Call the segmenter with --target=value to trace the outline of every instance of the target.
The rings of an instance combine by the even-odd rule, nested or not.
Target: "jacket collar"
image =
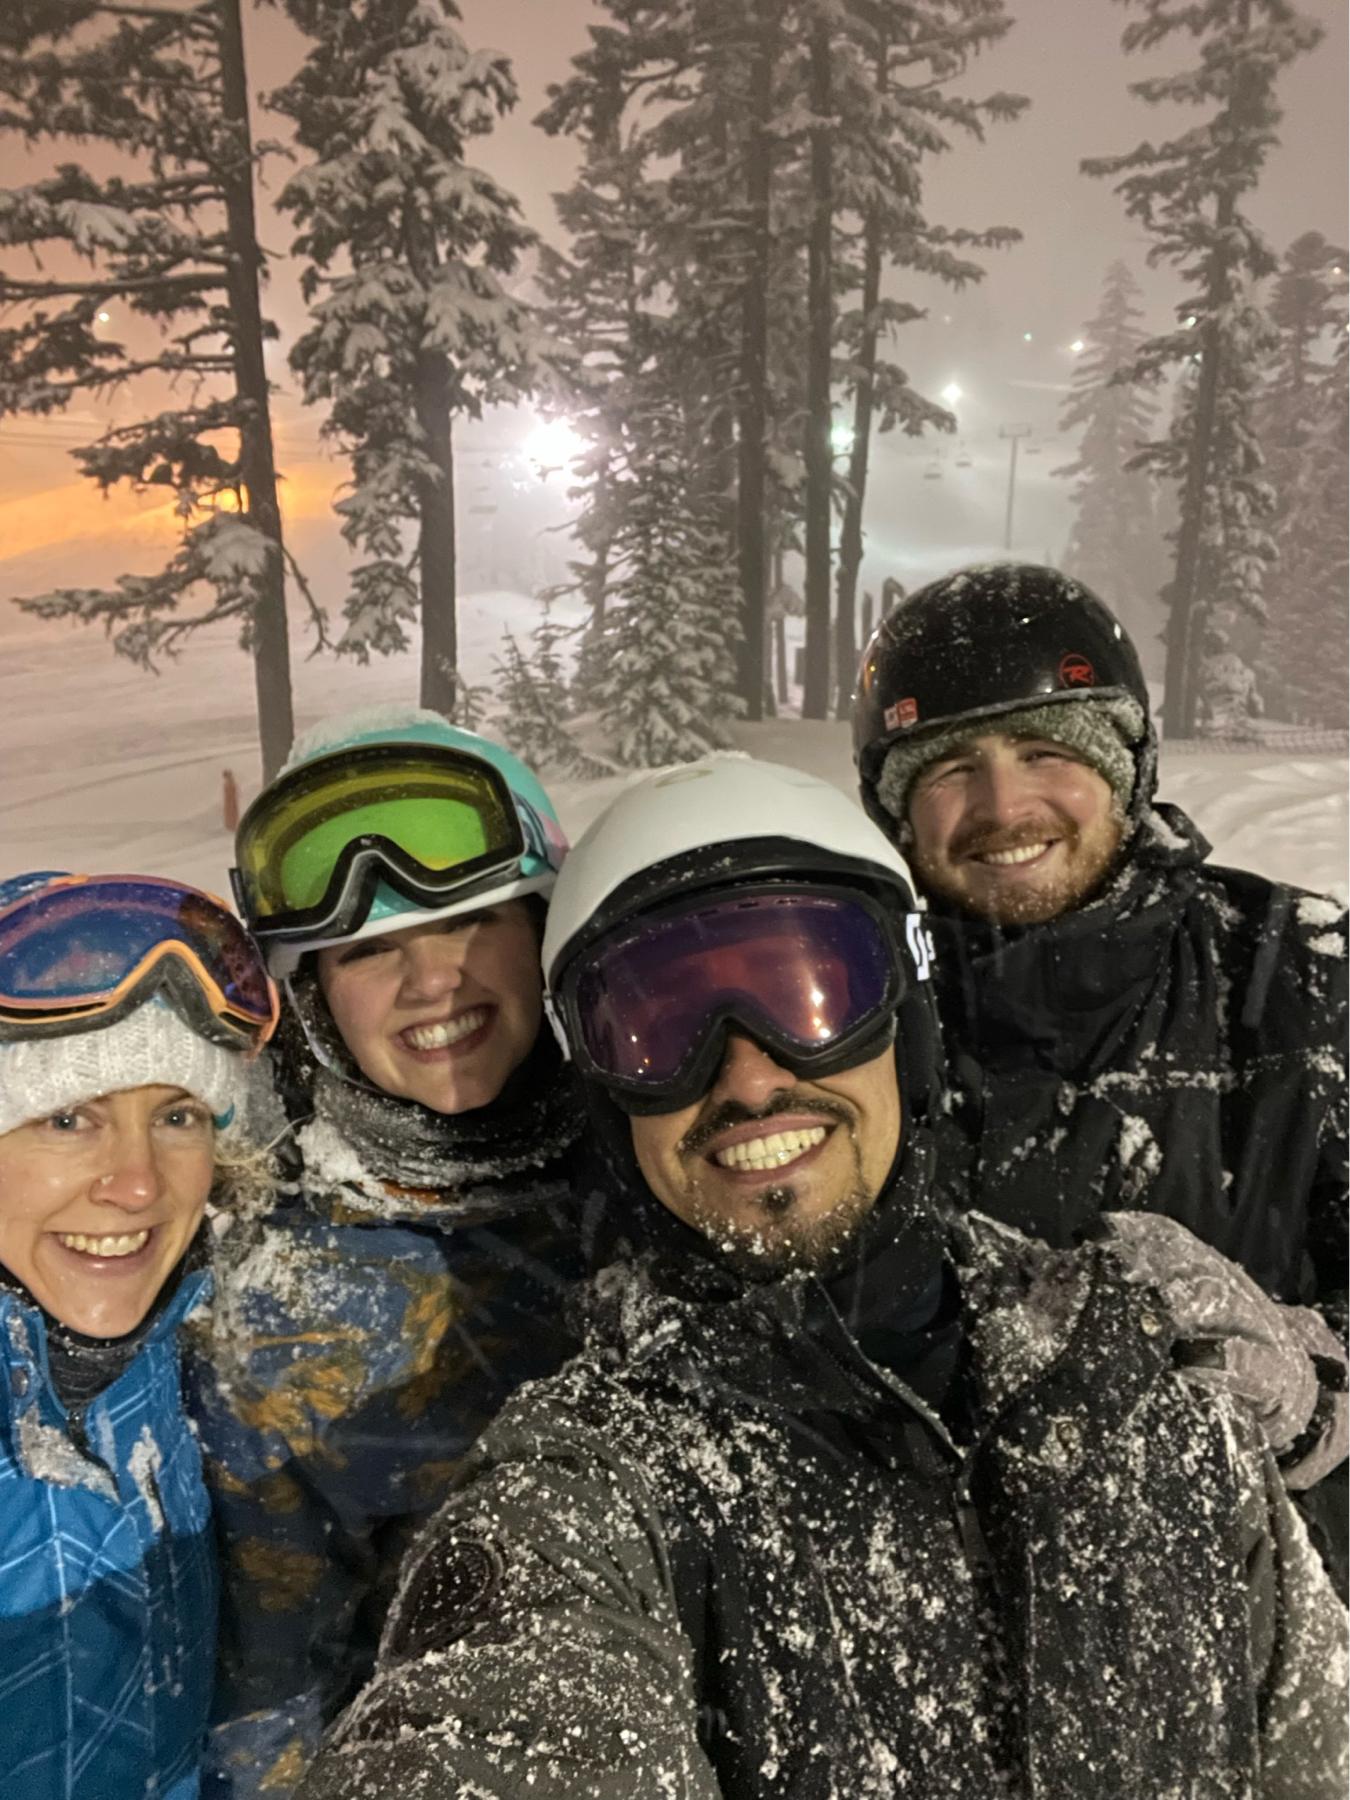
[[[4,1410],[10,1441],[27,1473],[41,1479],[41,1471],[28,1467],[24,1447],[32,1435],[21,1428],[30,1418],[65,1431],[68,1418],[52,1383],[45,1316],[37,1302],[8,1283],[0,1284],[0,1404]],[[171,1339],[192,1309],[209,1295],[212,1277],[208,1269],[187,1270],[172,1298],[154,1322],[141,1347],[140,1354]],[[118,1386],[116,1381],[99,1400]]]
[[[1176,927],[1197,884],[1209,845],[1184,814],[1162,803],[1144,813],[1123,868],[1094,901],[1042,924],[1013,928],[937,910],[932,917],[938,941],[936,976],[944,1010],[959,1042],[975,1049],[980,1060],[995,1067],[1003,1060],[1025,1062],[1029,1048],[1041,1065],[1075,1077],[1109,1059],[1143,997],[1168,964],[1160,949]]]

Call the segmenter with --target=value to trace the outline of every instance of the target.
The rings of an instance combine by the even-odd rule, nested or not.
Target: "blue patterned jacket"
[[[573,1231],[558,1212],[567,1188],[555,1160],[518,1176],[429,1190],[398,1189],[355,1171],[352,1150],[329,1125],[317,1122],[300,1132],[304,1174],[258,1218],[239,1216],[216,1246],[216,1303],[189,1336],[188,1401],[198,1423],[218,1523],[223,1583],[219,1683],[202,1787],[215,1800],[282,1800],[296,1785],[326,1726],[368,1676],[404,1550],[417,1528],[437,1508],[472,1444],[520,1381],[555,1369],[575,1348],[563,1321],[565,1292],[580,1270]]]
[[[0,1789],[19,1800],[195,1800],[215,1663],[217,1571],[199,1449],[182,1407],[176,1329],[210,1284],[208,1274],[188,1274],[127,1370],[87,1408],[80,1444],[51,1382],[44,1320],[39,1308],[0,1288]]]

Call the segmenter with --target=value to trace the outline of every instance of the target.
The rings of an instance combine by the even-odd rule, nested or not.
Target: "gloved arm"
[[[1165,1306],[1182,1347],[1182,1371],[1195,1385],[1230,1394],[1254,1414],[1290,1488],[1310,1487],[1345,1459],[1350,1443],[1350,1411],[1346,1402],[1346,1349],[1316,1311],[1274,1302],[1243,1270],[1172,1219],[1143,1211],[1108,1214],[1106,1222],[1127,1280],[1154,1288]]]

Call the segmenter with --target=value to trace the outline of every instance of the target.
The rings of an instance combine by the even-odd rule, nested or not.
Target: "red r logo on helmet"
[[[918,710],[917,701],[911,697],[907,697],[886,708],[883,716],[885,728],[891,730],[910,727],[916,723],[918,718]]]
[[[1079,653],[1067,652],[1059,662],[1058,675],[1061,686],[1070,687],[1093,687],[1097,685],[1095,671],[1090,661]]]

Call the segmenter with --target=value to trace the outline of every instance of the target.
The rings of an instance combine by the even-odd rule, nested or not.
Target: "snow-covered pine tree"
[[[95,144],[100,150],[27,185],[0,191],[0,301],[12,320],[0,330],[0,413],[43,416],[127,390],[148,408],[72,454],[84,473],[105,492],[119,483],[171,493],[183,532],[177,552],[157,575],[122,575],[111,588],[59,589],[18,602],[39,615],[103,623],[117,651],[149,668],[200,625],[235,618],[253,658],[264,775],[279,769],[293,737],[285,595],[287,567],[278,507],[263,346],[271,331],[261,316],[258,291],[262,260],[254,223],[253,168],[239,0],[189,6],[100,4],[97,0],[26,0],[0,13],[0,127],[56,160],[64,146]],[[17,272],[25,250],[37,273]],[[96,176],[87,163],[124,171]],[[198,594],[206,599],[195,613],[183,609]]]
[[[453,716],[458,705],[453,421],[496,403],[518,401],[547,383],[552,351],[530,307],[505,286],[534,240],[511,193],[464,159],[468,141],[487,132],[517,100],[509,61],[497,52],[471,52],[455,25],[461,16],[452,0],[285,0],[286,11],[313,44],[298,75],[271,97],[312,159],[287,183],[279,202],[301,225],[293,247],[307,262],[303,283],[314,321],[290,353],[308,401],[329,403],[322,431],[342,444],[352,461],[351,487],[337,505],[345,540],[366,559],[354,570],[340,649],[364,657],[407,647],[409,622],[421,617],[421,704]]]
[[[1258,407],[1257,429],[1276,506],[1270,527],[1280,558],[1266,583],[1270,622],[1260,667],[1273,711],[1281,717],[1343,730],[1347,712],[1347,611],[1346,252],[1315,231],[1303,234],[1289,247],[1271,296],[1271,318],[1279,338]]]
[[[1213,108],[1202,121],[1174,138],[1121,155],[1084,160],[1085,173],[1113,177],[1128,211],[1154,238],[1148,260],[1176,266],[1188,290],[1177,308],[1178,328],[1141,345],[1130,376],[1150,384],[1191,361],[1197,374],[1167,438],[1141,450],[1138,464],[1177,484],[1179,495],[1174,572],[1166,594],[1168,609],[1164,726],[1167,736],[1190,736],[1202,718],[1202,676],[1216,629],[1223,621],[1264,617],[1263,578],[1275,551],[1264,525],[1271,503],[1252,426],[1254,387],[1270,346],[1270,328],[1254,299],[1253,285],[1273,271],[1276,259],[1240,206],[1256,183],[1280,118],[1274,90],[1281,68],[1319,43],[1322,29],[1284,0],[1203,0],[1196,6],[1168,0],[1118,0],[1139,15],[1124,31],[1124,49],[1148,51],[1180,31],[1197,40],[1200,62],[1185,71],[1131,83],[1131,91],[1149,103]]]
[[[1126,263],[1116,259],[1106,273],[1100,305],[1083,332],[1084,347],[1075,364],[1071,391],[1061,409],[1060,426],[1067,433],[1079,433],[1077,455],[1053,473],[1073,480],[1074,521],[1062,562],[1066,571],[1103,596],[1124,623],[1151,674],[1162,675],[1155,646],[1164,619],[1159,594],[1167,577],[1166,550],[1158,515],[1154,479],[1133,461],[1155,426],[1158,399],[1153,391],[1128,379],[1144,341],[1138,285]]]
[[[849,716],[857,658],[855,623],[872,431],[899,428],[909,436],[955,427],[953,415],[915,390],[904,368],[881,353],[884,342],[928,310],[916,300],[883,293],[883,277],[891,269],[932,278],[957,289],[983,278],[984,270],[968,252],[1013,245],[1022,235],[1011,227],[945,227],[927,217],[923,177],[929,160],[945,152],[958,134],[982,141],[986,122],[1014,120],[1028,103],[1024,98],[997,91],[979,100],[953,91],[975,56],[1001,39],[1013,23],[1002,0],[929,0],[925,3],[862,7],[851,13],[836,61],[838,131],[835,146],[836,227],[834,264],[837,299],[833,384],[851,410],[838,551],[835,623],[836,717]]]
[[[550,134],[574,133],[582,142],[582,162],[573,184],[554,198],[567,243],[540,245],[539,275],[549,329],[572,353],[566,419],[586,447],[573,466],[569,496],[578,503],[571,531],[582,553],[569,563],[570,579],[553,593],[581,592],[591,612],[572,681],[581,706],[593,704],[592,681],[600,666],[610,579],[610,547],[621,520],[615,466],[623,438],[623,422],[637,402],[666,330],[662,319],[652,308],[646,240],[661,199],[646,174],[647,148],[621,131],[629,77],[637,55],[632,42],[621,32],[595,27],[590,48],[575,57],[571,79],[550,89],[550,104],[536,121]]]
[[[694,759],[729,742],[728,724],[743,708],[736,691],[737,582],[731,547],[716,506],[690,480],[691,459],[678,409],[658,400],[627,420],[620,464],[624,492],[619,526],[611,545],[610,599],[594,696],[616,759],[625,766],[642,767]]]
[[[549,616],[546,607],[544,618],[531,634],[532,648],[527,655],[512,632],[503,632],[503,653],[494,660],[498,676],[495,694],[498,712],[493,727],[503,740],[539,772],[552,770],[590,780],[617,772],[583,750],[569,726],[574,711],[558,642],[568,633]]]
[[[653,383],[653,365],[642,368],[635,406],[674,405],[684,416],[686,453],[692,457],[689,499],[702,517],[718,517],[718,537],[734,531],[742,596],[738,659],[740,684],[751,717],[761,717],[764,699],[764,612],[767,522],[772,509],[769,325],[773,297],[770,199],[780,22],[787,0],[600,0],[608,21],[591,29],[591,47],[574,61],[572,77],[556,89],[541,122],[547,130],[577,136],[585,147],[584,182],[598,147],[603,158],[623,157],[643,216],[639,232],[609,246],[629,270],[642,317],[661,331],[662,382]],[[597,267],[607,248],[602,238],[591,238]],[[622,483],[610,480],[608,504],[614,505]]]

